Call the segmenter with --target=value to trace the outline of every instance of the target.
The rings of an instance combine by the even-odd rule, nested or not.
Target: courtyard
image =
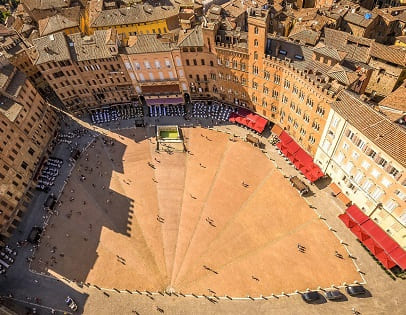
[[[82,154],[65,186],[57,208],[58,215],[51,217],[31,267],[37,271],[106,288],[158,291],[171,289],[176,292],[225,295],[240,297],[276,294],[328,287],[362,280],[352,261],[339,241],[275,166],[260,150],[240,140],[230,142],[229,135],[204,128],[182,128],[187,153],[156,152],[155,128],[150,127],[109,132],[96,138]],[[304,245],[305,251],[298,251],[298,244]],[[341,253],[343,258],[336,257],[335,252]],[[325,207],[330,207],[326,198]]]

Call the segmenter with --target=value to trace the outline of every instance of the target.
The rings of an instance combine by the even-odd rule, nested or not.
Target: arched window
[[[258,54],[255,50],[254,55],[254,60],[258,60]]]
[[[254,46],[258,46],[258,40],[256,38],[254,41]]]
[[[258,28],[259,27],[255,26],[254,31],[255,34],[258,34]]]

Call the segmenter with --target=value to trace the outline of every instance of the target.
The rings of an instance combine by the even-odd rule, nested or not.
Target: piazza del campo
[[[402,0],[75,0],[1,0],[0,11],[0,314],[191,314],[406,314],[406,3]]]

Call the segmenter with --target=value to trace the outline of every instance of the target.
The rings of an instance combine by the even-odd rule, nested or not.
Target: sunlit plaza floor
[[[288,293],[309,288],[313,289],[362,280],[352,261],[339,241],[274,165],[260,150],[243,141],[230,141],[227,134],[200,128],[182,128],[188,153],[156,152],[155,128],[136,128],[110,132],[105,137],[99,136],[80,157],[60,199],[61,204],[57,206],[58,215],[51,218],[32,265],[35,270],[106,288],[159,291],[171,288],[176,292],[206,294],[212,291],[217,294],[241,297]],[[304,253],[298,250],[298,243],[305,247]],[[343,259],[335,257],[336,250],[343,255]]]

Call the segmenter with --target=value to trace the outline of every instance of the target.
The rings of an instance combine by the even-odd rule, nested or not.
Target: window
[[[151,69],[151,67],[149,61],[144,61],[144,65],[146,69]]]
[[[258,46],[258,40],[256,38],[254,41],[254,46]]]
[[[354,160],[358,160],[358,159],[360,155],[358,152],[354,151],[353,150],[352,157]]]
[[[278,95],[279,95],[278,91],[274,90],[272,92],[272,98],[277,99],[278,99]]]
[[[28,165],[24,160],[21,164],[21,166],[23,169],[27,169]]]
[[[276,74],[274,76],[274,83],[276,84],[280,84],[280,76]]]
[[[343,168],[345,172],[346,171],[347,174],[350,174],[352,169],[353,169],[354,165],[352,162],[348,162]]]
[[[391,199],[392,200],[389,200],[385,203],[383,207],[390,213],[391,213],[395,210],[394,209],[398,207],[398,205],[395,201]]]
[[[270,80],[270,73],[268,71],[264,71],[264,77],[266,80]]]
[[[378,178],[380,175],[380,174],[379,170],[375,169],[373,169],[371,173],[371,174],[374,178]]]
[[[171,63],[169,59],[165,59],[165,64],[167,68],[171,68]],[[196,60],[194,60],[194,64],[196,65]]]
[[[298,93],[298,87],[294,85],[292,91],[293,94],[297,95]]]
[[[29,148],[28,152],[31,156],[32,155],[36,152],[31,148]]]
[[[189,59],[186,59],[186,65],[189,66],[190,64],[190,63]]]
[[[255,51],[254,54],[254,60],[258,60],[258,52]]]
[[[382,196],[383,196],[384,192],[381,188],[377,187],[376,187],[374,191],[372,192],[371,196],[374,200],[379,201]]]
[[[361,168],[362,167],[366,170],[368,170],[370,166],[370,165],[367,161],[363,161],[361,164]]]
[[[363,179],[364,175],[361,171],[358,171],[355,176],[354,179],[354,183],[355,181],[358,185],[362,179]]]
[[[306,105],[312,108],[314,104],[312,99],[308,97],[306,100]]]
[[[285,89],[289,89],[290,87],[290,81],[289,81],[285,79],[284,82],[284,87]]]
[[[335,159],[338,164],[342,163],[345,157],[343,153],[342,152],[338,152],[340,153],[336,156],[336,159]]]
[[[193,65],[196,66],[197,66],[197,60],[195,59],[193,59]]]
[[[309,123],[310,119],[310,116],[308,114],[304,114],[303,116],[303,120],[307,123]]]
[[[154,81],[154,77],[153,73],[149,72],[148,75],[149,73],[149,79],[152,81]]]
[[[309,137],[309,142],[310,144],[314,144],[316,140],[311,134]]]
[[[323,150],[328,151],[330,147],[331,144],[326,138],[323,143]]]
[[[258,34],[259,32],[258,28],[256,25],[254,29],[254,34]]]
[[[385,178],[383,178],[381,182],[383,186],[385,186],[387,189],[392,183],[389,179]]]
[[[365,181],[362,187],[364,191],[365,190],[366,192],[370,192],[369,191],[373,185],[373,182],[370,180],[366,180],[368,181]]]
[[[156,69],[160,69],[161,67],[160,61],[158,60],[156,60],[154,61]]]
[[[125,66],[127,70],[131,70],[131,66],[130,62],[126,61],[125,62]]]
[[[343,146],[343,150],[346,151],[348,151],[349,147],[349,144],[344,142]]]
[[[282,103],[286,104],[287,102],[288,104],[288,99],[284,94],[282,97]]]
[[[182,66],[181,58],[177,56],[175,59],[177,67],[178,66]],[[212,64],[211,65],[212,67]]]
[[[396,192],[395,190],[395,194],[403,201],[406,201],[406,193],[399,190],[398,190]]]

